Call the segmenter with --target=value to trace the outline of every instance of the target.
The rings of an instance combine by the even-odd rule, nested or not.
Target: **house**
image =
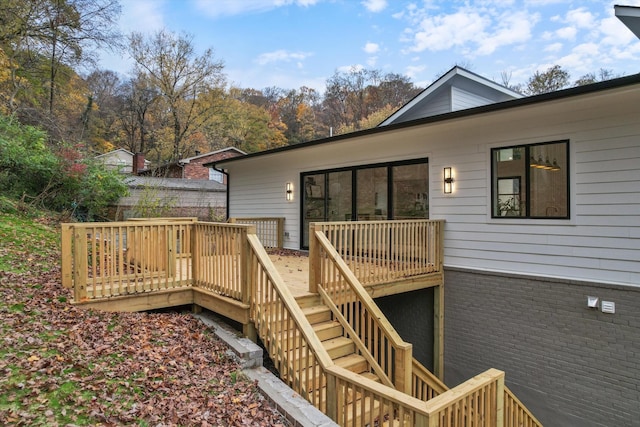
[[[132,176],[125,181],[129,188],[129,196],[121,197],[112,216],[117,220],[126,220],[132,217],[195,217],[207,221],[224,220],[226,209],[226,185],[214,180],[192,180],[176,178],[163,178],[140,176]]]
[[[107,153],[101,154],[95,157],[95,159],[105,164],[107,168],[118,171],[124,174],[129,174],[134,173],[134,169],[136,156],[135,154],[123,148],[118,148],[120,149],[113,150]],[[144,169],[150,166],[150,161],[141,159],[140,169]]]
[[[536,96],[522,97],[491,84],[486,90],[505,97],[486,103],[478,96],[467,96],[481,103],[465,109],[430,110],[429,104],[445,97],[436,86],[424,93],[376,128],[214,162],[217,168],[225,170],[229,178],[228,215],[234,217],[285,217],[285,248],[306,249],[311,222],[414,218],[444,219],[445,314],[444,327],[444,380],[450,387],[493,366],[507,373],[507,384],[546,426],[636,425],[640,417],[640,223],[640,74]],[[433,312],[433,295],[426,289],[376,300],[403,338],[415,344],[425,343],[427,354],[434,337],[414,334]],[[486,82],[463,70],[454,70],[435,84],[442,88],[451,83],[447,93],[478,93],[476,86]],[[437,111],[435,115],[421,116],[427,111]]]
[[[158,167],[142,170],[138,174],[144,176],[151,176],[169,178],[191,179],[204,180],[212,180],[221,183],[225,183],[225,177],[223,173],[212,168],[203,165],[208,164],[234,157],[245,155],[246,153],[234,147],[228,147],[226,148],[206,153],[196,152],[195,156],[178,160],[177,162],[169,163]]]

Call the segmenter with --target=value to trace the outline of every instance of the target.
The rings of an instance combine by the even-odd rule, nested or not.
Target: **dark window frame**
[[[491,219],[516,220],[528,219],[535,220],[571,220],[571,180],[570,143],[570,139],[563,139],[536,143],[505,146],[491,148],[490,153],[491,175]],[[566,216],[532,216],[530,212],[531,202],[531,176],[530,172],[531,166],[531,148],[554,144],[565,144],[566,167],[563,172],[566,176]],[[524,176],[524,189],[525,205],[524,209],[525,215],[521,216],[503,216],[499,215],[500,211],[497,207],[498,188],[497,187],[499,178],[506,178],[497,176],[496,165],[496,156],[498,151],[508,149],[515,149],[518,148],[523,148],[525,165]]]
[[[325,189],[327,184],[328,176],[331,173],[351,171],[352,177],[352,202],[351,210],[353,219],[353,212],[357,212],[357,171],[360,170],[385,167],[387,168],[387,194],[388,200],[387,219],[394,219],[393,194],[393,167],[419,164],[429,164],[429,159],[425,157],[420,158],[398,161],[373,163],[336,168],[308,171],[300,173],[299,186],[302,192],[300,194],[300,245],[301,249],[309,249],[304,244],[305,220],[304,213],[305,193],[304,195],[305,181],[305,177],[317,174],[324,174],[325,184]],[[324,217],[327,218],[327,205],[325,202],[324,211]],[[427,184],[429,181],[429,176],[427,176]]]

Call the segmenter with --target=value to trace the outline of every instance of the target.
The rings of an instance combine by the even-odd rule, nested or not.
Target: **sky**
[[[151,35],[162,29],[190,36],[198,53],[213,49],[215,59],[222,61],[228,83],[237,87],[260,89],[274,86],[286,89],[298,89],[304,85],[323,92],[327,81],[336,71],[346,72],[355,67],[405,75],[419,87],[426,87],[455,64],[500,83],[506,75],[511,85],[525,82],[535,71],[543,71],[557,64],[570,73],[572,81],[588,73],[606,69],[619,76],[640,73],[640,41],[614,14],[614,3],[640,7],[640,0],[595,1],[531,0],[481,0],[477,1],[395,0],[121,0],[120,28],[126,35],[133,31]],[[116,55],[104,53],[98,67],[127,75],[134,65],[127,54]]]

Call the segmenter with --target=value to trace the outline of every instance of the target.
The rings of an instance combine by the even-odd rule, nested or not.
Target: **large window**
[[[326,171],[312,172],[301,175],[302,193],[302,248],[308,247],[308,230],[310,222],[327,221],[375,220],[418,218],[428,218],[428,164],[426,158],[410,161],[361,166]]]
[[[565,219],[569,218],[569,141],[559,141],[546,143],[492,149],[492,216],[508,218],[556,218]]]

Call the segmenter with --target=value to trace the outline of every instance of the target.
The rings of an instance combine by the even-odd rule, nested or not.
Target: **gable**
[[[456,66],[380,124],[379,126],[384,126],[452,112],[520,98],[522,95],[485,78]]]

